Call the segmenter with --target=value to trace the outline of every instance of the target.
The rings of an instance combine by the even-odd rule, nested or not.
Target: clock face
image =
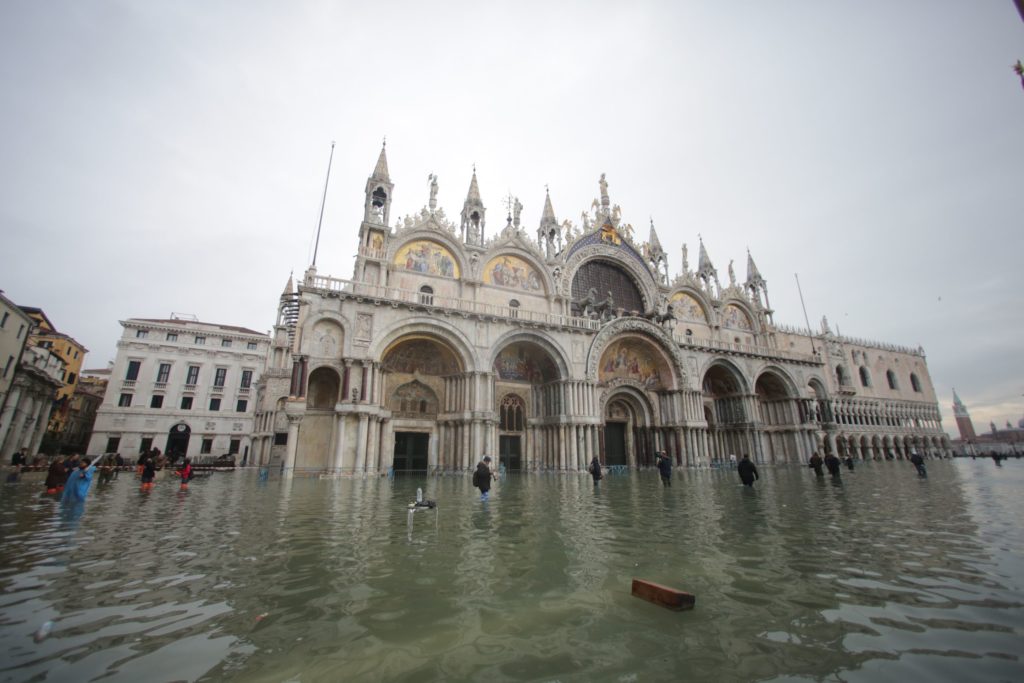
[[[186,425],[182,424],[180,424],[176,427],[177,431],[182,432],[186,430],[187,429]]]

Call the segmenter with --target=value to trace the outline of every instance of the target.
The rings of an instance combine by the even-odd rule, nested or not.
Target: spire
[[[386,153],[386,138],[384,139],[376,166],[371,177],[378,180],[390,181]]]
[[[967,414],[966,408],[954,388],[953,391],[953,406],[955,414]]]
[[[378,160],[372,174],[367,180],[363,222],[368,224],[379,226],[385,226],[389,224],[391,197],[394,186],[390,179],[386,155],[386,139],[382,146]]]
[[[747,252],[748,256],[747,269],[747,282],[750,283],[755,282],[759,280],[763,280],[752,257],[748,248]]]
[[[712,265],[705,247],[701,238],[700,237],[699,246],[699,254],[698,271],[703,271],[706,269],[714,270],[714,266]]]
[[[461,216],[461,227],[464,241],[468,244],[481,245],[484,239],[485,215],[486,210],[482,203],[474,164],[470,186]]]
[[[290,272],[289,277],[282,294],[283,297],[290,296],[294,292],[293,277],[293,272]]]
[[[653,221],[653,217],[650,220],[650,233],[648,242],[652,253],[664,253],[658,237],[656,231]]]
[[[549,259],[553,258],[557,250],[561,248],[561,231],[554,213],[548,188],[546,187],[546,195],[541,219],[538,230],[538,240],[541,247],[545,249],[546,254]]]
[[[716,288],[720,294],[721,287],[717,275],[717,271],[711,262],[705,247],[701,236],[699,236],[700,245],[697,275],[703,282],[706,290],[713,295],[717,295],[715,292]],[[714,283],[715,289],[711,288]]]
[[[554,213],[549,192],[546,187],[546,194],[541,221],[541,225],[543,226],[547,224],[557,224],[557,220]]]
[[[467,197],[467,203],[472,202],[479,203],[482,201],[480,195],[477,178],[474,165],[471,181]]]

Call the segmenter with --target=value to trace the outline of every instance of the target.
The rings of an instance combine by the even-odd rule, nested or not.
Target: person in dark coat
[[[602,468],[599,458],[595,455],[588,467],[588,471],[593,478],[593,482],[596,486],[603,477]]]
[[[45,484],[46,492],[52,494],[60,492],[63,488],[68,476],[68,473],[65,467],[65,459],[61,457],[57,457],[50,463]]]
[[[491,457],[486,455],[478,464],[473,476],[473,485],[479,489],[481,493],[480,501],[485,502],[489,499],[489,492],[492,480],[495,476],[490,467]]]
[[[854,471],[855,465],[854,461],[851,455],[848,454],[844,460],[844,463],[850,471]]]
[[[759,479],[757,468],[750,459],[748,454],[744,454],[738,465],[737,469],[742,482],[744,486],[752,487],[755,480]]]
[[[671,488],[672,464],[671,460],[664,451],[658,451],[656,465],[659,471],[663,486]]]
[[[838,478],[840,475],[840,470],[841,464],[838,458],[834,454],[830,453],[824,457],[824,463],[828,470],[831,476]]]
[[[156,470],[153,458],[147,456],[144,460],[141,478],[142,484],[141,488],[145,491],[153,488]]]
[[[915,467],[920,477],[927,477],[927,473],[924,465],[924,461],[921,455],[917,451],[913,451],[910,459],[912,463]]]
[[[823,477],[823,460],[817,452],[814,452],[811,457],[809,461],[809,467],[813,469],[817,477]]]

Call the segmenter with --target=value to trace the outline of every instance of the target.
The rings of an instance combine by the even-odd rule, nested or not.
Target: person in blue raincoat
[[[98,462],[92,463],[89,458],[83,458],[79,463],[79,467],[70,473],[64,487],[61,499],[63,503],[75,503],[84,502],[88,494],[96,468]]]

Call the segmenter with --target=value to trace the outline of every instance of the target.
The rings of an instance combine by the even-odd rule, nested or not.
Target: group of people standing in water
[[[814,451],[808,462],[808,467],[814,470],[817,477],[823,477],[826,469],[834,479],[839,479],[844,465],[852,472],[855,468],[855,460],[848,454],[842,460],[832,453],[827,453],[824,458]],[[481,501],[488,501],[491,482],[497,478],[491,469],[491,456],[485,456],[478,464],[473,476],[473,485],[481,490]],[[748,454],[744,454],[738,461],[735,455],[729,455],[732,468],[736,469],[743,485],[752,488],[755,481],[759,480],[759,472]],[[671,459],[665,451],[656,451],[655,466],[658,470],[663,487],[671,487],[673,464]],[[603,478],[603,465],[595,454],[587,469],[596,487]],[[920,477],[928,477],[922,456],[915,451],[911,455],[910,459]]]

